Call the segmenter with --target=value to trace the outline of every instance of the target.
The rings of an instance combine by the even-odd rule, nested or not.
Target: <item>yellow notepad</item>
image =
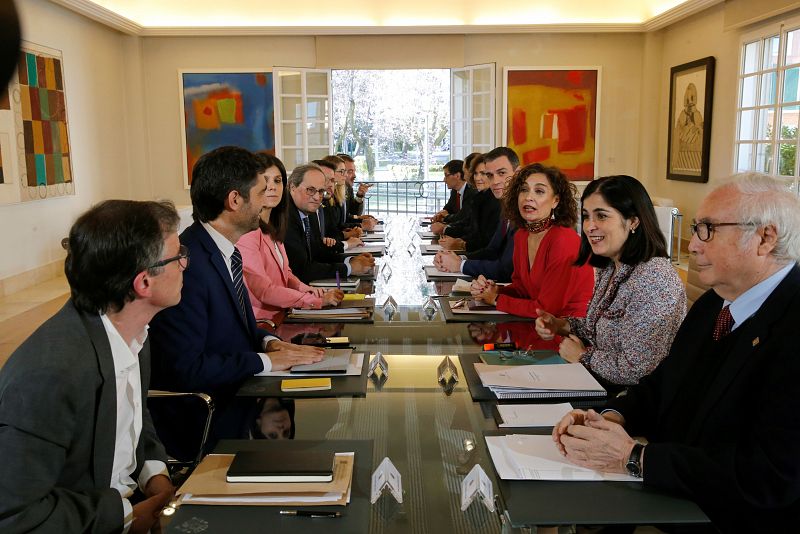
[[[363,300],[366,298],[366,294],[356,293],[352,293],[350,294],[346,294],[344,295],[342,300],[344,301]]]
[[[330,377],[324,377],[322,378],[285,379],[281,381],[281,391],[287,392],[290,391],[314,391],[331,390],[331,381]]]

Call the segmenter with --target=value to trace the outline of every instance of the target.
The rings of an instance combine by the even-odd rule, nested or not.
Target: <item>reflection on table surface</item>
[[[242,438],[349,439],[373,439],[373,457],[369,459],[373,469],[388,455],[403,477],[404,503],[396,504],[388,494],[371,507],[369,532],[436,533],[500,532],[500,519],[476,501],[463,513],[460,508],[460,489],[462,480],[475,464],[480,464],[496,485],[481,431],[497,429],[491,410],[492,403],[473,403],[463,378],[454,384],[439,384],[437,369],[445,356],[450,356],[459,378],[463,374],[457,354],[481,352],[484,343],[515,341],[522,348],[553,349],[553,344],[535,340],[532,323],[445,323],[440,310],[426,311],[423,307],[431,295],[446,295],[454,282],[427,282],[422,267],[432,263],[433,256],[420,256],[417,216],[386,215],[387,254],[375,260],[379,270],[375,281],[358,288],[376,298],[375,324],[342,323],[280,324],[276,333],[286,340],[314,342],[324,337],[347,336],[356,350],[371,356],[381,351],[388,363],[388,376],[371,378],[366,398],[297,399],[293,401],[276,399],[241,400],[249,411],[242,426]],[[191,515],[190,505],[182,506],[169,528],[180,532],[181,522]],[[399,306],[396,311],[384,311],[381,305],[391,295]]]

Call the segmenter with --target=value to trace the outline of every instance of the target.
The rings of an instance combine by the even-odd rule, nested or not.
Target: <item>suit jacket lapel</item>
[[[261,239],[262,246],[267,247],[275,262],[280,268],[281,278],[284,286],[286,286],[288,282],[288,258],[284,256],[281,263],[276,247],[276,242],[271,239],[268,235],[264,234]]]
[[[773,323],[781,318],[800,288],[800,268],[796,265],[770,295],[760,308],[744,324],[733,349],[725,359],[710,387],[704,401],[699,407],[687,436],[691,443],[703,429],[705,421],[713,407],[723,398],[725,392],[747,363],[758,365],[751,359],[762,357],[771,357],[760,350],[760,346],[768,340]],[[705,333],[710,333],[711,329],[706,329]]]
[[[200,223],[193,223],[198,226],[201,244],[209,254],[211,263],[221,278],[230,298],[233,309],[242,322],[246,329],[249,329],[247,318],[241,315],[238,296],[234,287],[230,272],[219,248],[205,229]]]
[[[116,437],[116,409],[117,405],[115,371],[113,358],[108,337],[99,315],[88,315],[78,312],[94,347],[102,382],[97,402],[96,412],[97,418],[95,425],[93,465],[93,477],[97,484],[109,485],[111,479],[113,466],[113,460]]]

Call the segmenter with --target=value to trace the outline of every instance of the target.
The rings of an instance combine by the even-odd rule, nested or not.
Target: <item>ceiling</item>
[[[436,0],[302,0],[288,1],[262,0],[50,0],[126,33],[140,35],[338,34],[548,32],[624,31],[636,32],[657,30],[724,0]]]

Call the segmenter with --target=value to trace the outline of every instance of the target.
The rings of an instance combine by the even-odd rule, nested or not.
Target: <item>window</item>
[[[273,81],[275,89],[275,125],[276,153],[285,165],[288,171],[299,165],[315,159],[320,159],[331,153],[333,148],[330,126],[330,71],[326,70],[276,68],[273,72]]]
[[[451,69],[451,106],[452,158],[463,159],[472,152],[486,153],[494,147],[494,119],[495,63]]]
[[[757,33],[747,35],[743,40],[738,81],[739,85],[739,98],[737,104],[737,122],[734,170],[738,172],[752,170],[785,178],[789,187],[798,193],[798,130],[800,114],[800,19],[792,22],[766,28]]]

